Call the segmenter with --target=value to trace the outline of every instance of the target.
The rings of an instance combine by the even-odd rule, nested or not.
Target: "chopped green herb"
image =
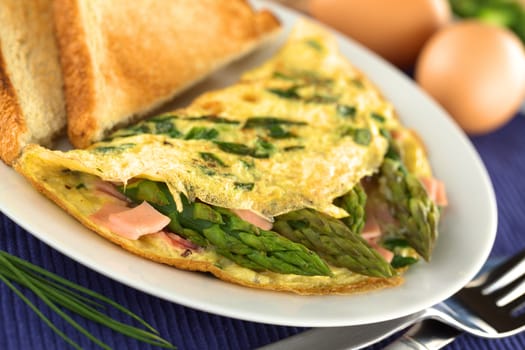
[[[239,143],[224,142],[220,141],[215,141],[215,144],[223,151],[229,153],[241,155],[245,155],[250,156],[256,158],[268,158],[275,150],[275,146],[272,144],[262,139],[258,139],[255,143],[253,148]]]
[[[240,159],[239,161],[241,162],[246,169],[250,169],[254,168],[255,165],[252,159],[244,160],[246,159]]]
[[[75,188],[78,189],[85,189],[86,187],[84,183],[80,183],[76,185]]]
[[[227,165],[219,158],[219,157],[212,153],[206,152],[201,152],[200,154],[201,158],[207,162],[210,162],[218,165],[223,167]]]
[[[396,248],[405,248],[410,247],[410,245],[406,239],[396,238],[388,238],[390,239],[386,239],[383,243],[383,246],[387,249],[392,251]]]
[[[262,127],[267,127],[275,125],[307,125],[307,123],[302,121],[297,121],[286,119],[274,117],[266,117],[263,116],[259,117],[254,117],[248,118],[243,127],[243,129],[246,129]]]
[[[364,86],[363,82],[359,79],[353,79],[352,82],[356,87],[360,88],[364,88]]]
[[[215,141],[215,144],[223,151],[229,153],[241,155],[251,155],[253,149],[243,144],[229,142],[225,142]]]
[[[299,87],[300,86],[293,86],[287,89],[283,89],[271,88],[267,89],[267,91],[276,95],[282,98],[293,99],[300,99],[301,97],[298,93],[297,91]]]
[[[160,120],[155,122],[155,128],[154,133],[157,134],[165,134],[173,138],[176,138],[181,136],[182,135],[180,131],[176,128],[175,124],[169,119],[163,119],[165,120]]]
[[[186,140],[193,140],[200,139],[211,140],[216,138],[219,134],[219,133],[216,129],[212,128],[200,127],[193,127],[186,135],[184,138]]]
[[[303,81],[308,84],[321,85],[326,85],[334,83],[332,78],[319,76],[317,72],[305,70],[295,70],[292,72],[284,73],[276,70],[273,74],[273,78],[285,80],[289,81],[293,81],[298,80]]]
[[[305,100],[306,102],[311,103],[319,103],[321,104],[326,103],[333,103],[338,101],[338,97],[334,96],[324,95],[315,95]]]
[[[133,143],[124,143],[119,145],[103,146],[99,146],[93,149],[94,152],[101,153],[114,153],[121,152],[127,149],[134,147],[136,145]]]
[[[176,129],[175,121],[178,117],[174,115],[168,114],[156,116],[132,126],[125,128],[119,130],[110,135],[106,140],[111,140],[120,137],[126,137],[138,135],[143,134],[161,134],[166,135],[173,138],[179,138],[182,134]]]
[[[235,189],[241,189],[246,191],[250,191],[253,190],[254,186],[254,183],[250,182],[251,183],[234,182],[234,185]]]
[[[151,129],[147,125],[143,123],[139,123],[139,124],[126,128],[117,131],[111,134],[108,138],[104,139],[105,141],[109,141],[119,137],[126,137],[144,134],[152,133]]]
[[[280,139],[281,139],[293,137],[297,136],[293,133],[284,129],[281,125],[273,125],[268,128],[269,133],[267,135],[273,138]]]
[[[299,145],[295,145],[293,146],[288,146],[283,148],[284,151],[291,151],[300,150],[305,148],[305,146]]]
[[[355,106],[351,106],[342,104],[338,104],[336,107],[336,110],[338,114],[344,117],[354,117],[356,113],[357,110]]]
[[[395,160],[401,160],[400,154],[398,150],[397,150],[393,141],[392,138],[390,131],[384,128],[380,128],[380,132],[383,137],[388,141],[388,147],[387,151],[385,155],[385,158],[387,158]]]
[[[161,114],[156,116],[155,116],[148,119],[147,121],[154,122],[160,122],[169,120],[173,120],[178,118],[178,116],[173,114]]]
[[[204,174],[209,176],[213,176],[217,174],[217,172],[211,168],[203,165],[198,165],[199,168]]]
[[[369,130],[367,129],[355,129],[355,131],[353,137],[354,141],[358,144],[366,146],[370,144],[371,140],[371,134]]]
[[[394,256],[391,262],[391,266],[394,268],[400,268],[412,265],[418,262],[418,259],[413,257],[406,257],[398,255],[394,255]]]
[[[198,121],[205,121],[222,124],[240,124],[240,122],[236,120],[233,120],[213,115],[205,115],[207,116],[192,117],[186,118],[187,120]]]
[[[302,121],[297,121],[279,118],[273,117],[252,117],[247,120],[242,129],[261,128],[266,128],[268,131],[268,136],[280,139],[285,138],[294,137],[296,135],[282,127],[285,125],[307,125],[307,123]]]
[[[290,76],[278,71],[275,71],[273,74],[273,78],[276,78],[286,80],[295,80],[293,76]]]
[[[379,122],[384,123],[386,119],[385,117],[380,114],[372,112],[371,114],[371,118],[372,118],[378,121]]]
[[[253,151],[251,155],[256,158],[268,158],[275,150],[275,146],[272,144],[262,139],[258,139],[255,143],[255,145]]]
[[[323,47],[322,46],[319,42],[319,41],[312,39],[310,39],[305,41],[306,44],[311,47],[318,51],[322,51]]]
[[[369,145],[371,141],[371,134],[369,130],[368,129],[358,128],[348,128],[343,132],[343,136],[348,136],[352,137],[355,143],[365,146]]]

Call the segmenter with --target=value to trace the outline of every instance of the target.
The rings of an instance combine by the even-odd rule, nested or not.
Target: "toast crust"
[[[93,70],[93,63],[88,48],[85,44],[86,36],[80,16],[79,6],[77,2],[68,0],[55,0],[53,4],[54,22],[60,54],[60,61],[64,82],[64,87],[67,121],[67,132],[70,140],[83,140],[97,128],[96,118],[90,118],[89,111],[93,111],[95,104],[95,78]]]
[[[280,27],[278,20],[268,11],[255,12],[245,0],[220,1],[216,0],[192,1],[188,0],[162,1],[143,0],[143,7],[129,1],[104,2],[96,1],[56,0],[54,4],[55,21],[65,82],[65,93],[68,121],[68,135],[74,147],[83,148],[104,137],[105,133],[118,126],[124,125],[148,113],[217,69],[247,53],[277,32]]]
[[[35,0],[31,1],[3,0],[0,6],[0,82],[0,158],[9,165],[19,155],[21,150],[29,143],[37,143],[48,146],[65,131],[66,121],[64,103],[62,79],[52,21],[51,0]]]
[[[23,116],[14,87],[8,75],[6,65],[0,48],[0,114],[2,117],[0,124],[0,157],[6,164],[11,165],[14,160],[18,157],[23,144],[22,139],[28,134],[28,129]]]

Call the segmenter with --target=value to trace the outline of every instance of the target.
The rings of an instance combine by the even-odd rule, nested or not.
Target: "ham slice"
[[[370,243],[375,242],[380,238],[381,234],[381,229],[377,221],[373,215],[367,215],[366,221],[362,231],[361,235],[366,241]]]
[[[271,230],[272,226],[273,226],[272,222],[269,221],[256,214],[249,210],[241,209],[231,209],[231,211],[244,220],[264,230]]]
[[[133,208],[129,208],[123,204],[126,202],[110,202],[105,204],[102,208],[91,216],[92,219],[113,232],[125,238],[135,240],[144,235],[158,232],[168,225],[170,221],[169,217],[163,215],[146,202],[143,202],[139,205]]]
[[[112,183],[101,180],[99,180],[95,182],[95,189],[98,191],[105,193],[123,201],[129,201],[129,200],[125,195],[118,191]]]
[[[394,253],[391,251],[375,243],[372,243],[371,246],[373,248],[389,263],[391,262],[394,256]]]
[[[393,252],[379,245],[378,242],[380,238],[382,233],[381,228],[376,218],[376,215],[381,215],[383,220],[387,222],[393,222],[393,218],[385,206],[385,208],[374,208],[377,210],[367,207],[366,221],[362,231],[361,235],[373,249],[377,251],[386,261],[390,263],[394,256]]]
[[[153,234],[157,236],[166,242],[167,244],[179,249],[188,249],[195,250],[199,249],[199,246],[194,244],[190,241],[185,239],[178,235],[174,233],[165,231],[161,231]]]
[[[436,204],[440,206],[444,206],[448,205],[448,200],[446,195],[445,186],[443,182],[431,177],[424,177],[420,179],[423,186],[426,190],[429,196]]]

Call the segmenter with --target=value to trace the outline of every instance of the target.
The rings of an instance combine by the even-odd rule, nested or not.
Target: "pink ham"
[[[95,188],[96,190],[110,195],[118,199],[125,201],[129,201],[127,197],[116,189],[114,185],[112,183],[101,180],[99,180],[95,182]]]
[[[256,214],[249,210],[241,209],[231,209],[231,211],[244,220],[264,230],[269,230],[271,229],[273,224],[269,221]]]
[[[113,232],[125,238],[135,240],[144,235],[158,232],[168,225],[170,220],[167,216],[163,215],[146,202],[142,202],[138,207],[130,208],[122,205],[123,202],[116,205],[115,203],[107,203],[97,212],[90,216],[92,219],[109,229]]]
[[[130,210],[126,202],[122,201],[114,201],[110,202],[107,202],[96,212],[90,216],[90,218],[100,223],[107,222],[109,215],[127,210]]]
[[[391,251],[375,243],[372,243],[371,246],[374,249],[388,262],[390,263],[392,260],[394,256],[394,253]]]
[[[431,177],[424,177],[420,179],[420,180],[427,192],[429,196],[436,204],[440,206],[444,206],[448,205],[448,200],[446,194],[445,187],[443,182]]]
[[[377,221],[373,215],[367,215],[367,218],[365,224],[361,233],[361,235],[366,241],[370,243],[375,242],[380,238],[381,234],[381,229]]]
[[[367,207],[366,221],[362,231],[361,236],[367,241],[369,245],[381,255],[386,261],[390,263],[394,257],[394,253],[379,245],[378,242],[380,238],[382,233],[381,228],[376,218],[376,215],[380,215],[382,219],[388,222],[393,222],[393,218],[388,210],[384,210],[386,208],[377,208],[372,209]]]
[[[199,248],[200,247],[194,244],[190,241],[185,239],[178,235],[174,233],[165,231],[161,231],[153,234],[157,236],[166,242],[167,244],[179,249],[190,249],[195,250]]]

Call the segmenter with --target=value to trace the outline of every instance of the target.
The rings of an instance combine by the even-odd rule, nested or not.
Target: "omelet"
[[[261,66],[243,74],[238,83],[220,90],[205,93],[187,107],[154,117],[113,133],[106,139],[87,148],[62,152],[30,144],[13,166],[38,189],[86,226],[107,239],[140,256],[183,269],[209,272],[221,279],[250,287],[307,294],[324,294],[360,292],[402,284],[402,272],[421,257],[428,260],[437,234],[439,206],[443,204],[442,185],[433,178],[423,144],[415,134],[401,125],[393,107],[370,81],[339,53],[335,38],[317,25],[304,20],[298,23],[280,51]],[[403,208],[404,198],[421,202],[418,211]],[[377,208],[385,208],[389,215],[386,219]],[[415,220],[419,227],[410,227]]]

